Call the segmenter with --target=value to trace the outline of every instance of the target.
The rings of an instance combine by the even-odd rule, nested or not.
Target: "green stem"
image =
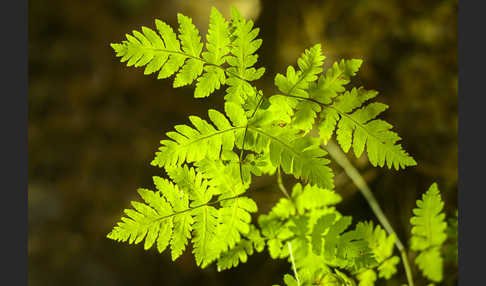
[[[344,170],[349,177],[358,188],[368,203],[370,207],[379,221],[388,233],[390,235],[395,234],[396,238],[395,243],[401,255],[409,286],[414,286],[412,274],[407,255],[405,247],[398,237],[395,232],[367,184],[356,168],[352,165],[338,146],[333,141],[329,141],[326,147],[330,155]]]
[[[297,283],[298,286],[300,286],[300,282],[297,272],[293,256],[292,251],[290,240],[288,243],[289,253],[291,260],[291,262],[294,273]]]
[[[292,202],[291,198],[287,190],[283,184],[280,168],[279,166],[277,169],[278,173],[277,174],[277,180],[278,186],[279,188],[282,192],[287,198],[288,199]]]
[[[212,202],[209,202],[204,204],[198,205],[194,207],[190,207],[184,210],[172,213],[172,214],[160,217],[153,221],[157,222],[168,218],[182,214],[193,210],[201,207],[213,205],[217,204],[224,201],[229,200],[236,199],[242,196],[242,194],[241,194],[234,196],[217,200]]]
[[[203,62],[204,64],[218,68],[222,70],[228,74],[246,82],[248,82],[249,81],[232,72],[227,70],[226,68],[209,62],[205,60],[202,58],[193,56],[180,51],[176,51],[172,50],[155,48],[151,48],[151,50],[159,52],[163,52],[165,53],[181,55],[191,59],[197,60]]]

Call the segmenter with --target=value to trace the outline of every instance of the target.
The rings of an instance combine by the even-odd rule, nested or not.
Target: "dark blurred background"
[[[435,180],[444,195],[447,215],[451,217],[457,206],[457,0],[299,1],[295,0],[261,1],[117,0],[91,1],[31,0],[29,6],[29,127],[28,142],[29,204],[28,273],[30,285],[270,285],[282,282],[282,275],[291,271],[288,262],[270,260],[266,251],[250,257],[248,262],[235,269],[218,273],[214,265],[202,270],[197,268],[189,250],[174,263],[167,253],[160,255],[153,249],[147,252],[142,247],[116,243],[105,238],[131,200],[137,200],[137,187],[152,188],[151,176],[160,174],[160,169],[149,165],[163,135],[176,124],[187,123],[189,113],[206,117],[209,106],[222,110],[222,92],[203,101],[192,98],[193,86],[173,90],[170,80],[156,80],[154,76],[144,76],[142,69],[127,68],[115,57],[109,43],[122,41],[125,34],[143,26],[154,27],[154,18],[160,18],[176,28],[176,12],[191,16],[205,38],[211,5],[228,16],[232,4],[247,18],[253,19],[261,30],[262,45],[259,64],[268,70],[258,86],[268,93],[273,92],[273,76],[297,60],[303,50],[315,43],[322,43],[327,66],[341,58],[363,58],[364,64],[353,84],[380,91],[378,100],[391,106],[383,117],[392,124],[403,139],[402,144],[415,158],[419,165],[399,172],[372,167],[364,156],[359,159],[349,156],[371,187],[403,242],[409,241],[409,219],[416,200]],[[375,219],[365,200],[337,165],[332,165],[336,172],[336,189],[345,199],[338,209],[359,219]],[[266,211],[280,196],[271,177],[258,181],[255,194],[260,210]],[[457,269],[447,263],[446,285],[452,285],[457,276]],[[386,285],[399,285],[406,280],[401,266],[398,275]],[[415,268],[418,285],[426,285]]]

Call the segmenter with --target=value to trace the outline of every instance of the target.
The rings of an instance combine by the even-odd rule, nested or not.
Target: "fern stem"
[[[278,167],[277,170],[278,171],[277,176],[277,180],[278,186],[279,188],[282,192],[287,198],[288,199],[292,202],[292,200],[287,190],[283,184],[281,173],[280,167]]]
[[[299,286],[300,286],[300,281],[297,272],[294,259],[293,257],[291,245],[290,241],[286,244],[288,244],[290,259],[291,257],[291,262],[295,278],[296,278],[297,284]]]
[[[153,48],[151,50],[159,52],[163,52],[171,54],[176,54],[184,56],[191,59],[198,60],[202,62],[207,65],[212,66],[219,68],[228,74],[246,82],[248,82],[249,81],[245,79],[221,66],[211,63],[207,61],[202,58],[193,56],[185,53],[184,52],[169,50],[165,49]]]
[[[243,137],[242,148],[240,152],[239,160],[240,176],[240,177],[242,184],[244,184],[242,172],[242,163],[244,152],[245,142],[247,134],[248,128],[248,123],[245,128]],[[262,104],[264,98],[263,93],[262,93],[261,97],[251,115],[247,120],[249,120],[254,117],[254,116],[261,105],[261,102]]]
[[[396,234],[373,194],[363,178],[354,166],[348,160],[345,155],[335,143],[330,140],[326,146],[326,148],[330,155],[344,170],[349,177],[358,188],[368,203],[370,207],[381,224],[388,233],[390,235],[395,234],[396,238],[395,243],[401,255],[409,286],[414,286],[412,274],[407,255],[405,247]]]
[[[243,194],[239,194],[239,195],[234,196],[217,200],[212,202],[210,202],[192,207],[193,208],[190,207],[184,210],[172,213],[172,214],[160,217],[153,221],[159,221],[184,213],[188,212],[201,207],[207,206],[214,205],[221,202],[228,200],[236,199],[242,196],[243,196]]]

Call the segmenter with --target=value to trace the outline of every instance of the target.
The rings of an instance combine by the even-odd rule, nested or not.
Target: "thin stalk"
[[[344,170],[349,177],[358,188],[368,203],[377,218],[389,235],[395,234],[396,238],[395,243],[401,255],[409,286],[414,286],[412,274],[407,255],[405,247],[396,234],[370,189],[363,178],[357,170],[349,161],[339,147],[333,142],[329,141],[326,147],[330,155]]]
[[[289,253],[291,260],[291,262],[295,278],[296,278],[297,284],[299,286],[300,286],[300,282],[297,272],[293,256],[292,251],[290,240],[288,243]]]
[[[292,201],[287,190],[283,184],[280,168],[279,166],[277,169],[278,173],[277,174],[277,180],[278,186],[279,188],[286,197],[291,201]]]

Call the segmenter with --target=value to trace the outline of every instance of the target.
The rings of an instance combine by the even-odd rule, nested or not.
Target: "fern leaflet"
[[[414,216],[409,220],[413,227],[411,231],[412,235],[410,242],[411,249],[420,252],[415,261],[426,277],[435,282],[441,282],[443,277],[442,268],[443,260],[440,251],[441,246],[447,238],[446,230],[447,226],[445,219],[445,214],[442,212],[444,204],[441,198],[437,184],[433,183],[429,188],[426,193],[422,195],[422,200],[417,200],[417,208],[413,209]]]

